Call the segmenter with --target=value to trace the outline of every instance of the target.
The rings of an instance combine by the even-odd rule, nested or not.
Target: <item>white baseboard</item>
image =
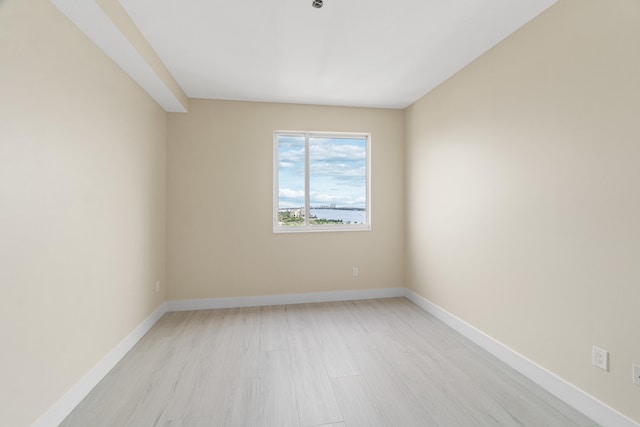
[[[175,300],[167,302],[167,311],[183,311],[227,308],[248,307],[293,304],[372,299],[380,298],[405,297],[405,288],[382,288],[380,289],[356,290],[292,294],[283,294],[243,297],[236,297],[201,299],[185,300]]]
[[[516,370],[568,404],[572,406],[604,427],[640,427],[639,424],[583,391],[489,336],[423,297],[406,288],[405,297],[424,310],[432,315]]]
[[[131,332],[92,369],[46,412],[33,424],[33,427],[53,427],[58,426],[89,393],[127,353],[151,328],[167,311],[166,304],[162,304],[145,320]]]

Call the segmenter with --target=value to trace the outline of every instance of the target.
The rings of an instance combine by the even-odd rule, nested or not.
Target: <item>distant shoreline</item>
[[[367,221],[367,212],[365,208],[327,207],[322,207],[318,208],[311,208],[309,214],[309,224],[365,224]],[[303,208],[285,208],[279,210],[278,217],[281,225],[302,225],[305,221],[305,214]]]
[[[327,206],[319,207],[315,207],[311,206],[309,210],[339,210],[360,211],[366,211],[366,208],[362,208],[342,207],[331,207]],[[292,208],[280,208],[279,211],[304,210],[304,207],[294,207]]]
[[[366,211],[366,208],[361,208],[341,207],[329,207],[323,206],[325,207],[310,207],[310,209],[315,210],[345,210],[362,211]]]

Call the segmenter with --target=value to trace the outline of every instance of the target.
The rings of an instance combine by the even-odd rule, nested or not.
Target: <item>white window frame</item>
[[[365,132],[337,132],[315,131],[296,131],[278,130],[273,132],[273,233],[333,232],[356,231],[371,231],[371,133]],[[310,224],[310,171],[309,138],[320,137],[334,138],[338,137],[351,138],[366,138],[366,224]],[[279,164],[278,135],[304,136],[305,142],[305,224],[298,226],[279,226]]]

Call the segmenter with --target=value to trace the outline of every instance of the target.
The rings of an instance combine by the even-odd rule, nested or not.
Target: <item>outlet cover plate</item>
[[[633,364],[633,383],[639,386],[640,386],[640,365]]]
[[[593,365],[608,372],[609,366],[609,354],[606,350],[593,346],[592,357],[592,361]]]

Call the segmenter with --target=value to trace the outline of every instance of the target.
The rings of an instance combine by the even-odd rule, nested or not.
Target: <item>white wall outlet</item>
[[[359,275],[359,268],[357,267],[353,267],[352,273],[354,277],[360,276]]]
[[[606,350],[593,346],[592,355],[592,361],[593,365],[608,372],[609,368],[609,354]]]
[[[633,383],[640,386],[640,365],[633,364]]]
[[[160,281],[156,281],[155,286],[155,291],[157,294],[160,290]]]

